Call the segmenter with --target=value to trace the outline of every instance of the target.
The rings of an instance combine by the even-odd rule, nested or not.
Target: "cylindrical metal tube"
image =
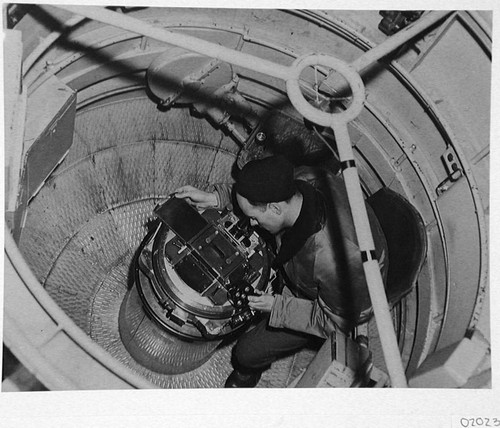
[[[393,387],[408,387],[400,355],[389,307],[379,266],[376,260],[367,260],[363,265],[367,283],[385,360],[391,381]],[[347,168],[343,174],[359,247],[362,252],[369,252],[375,249],[373,238],[357,172],[356,168]],[[335,120],[332,128],[335,135],[341,161],[353,160],[353,153],[347,127],[347,123]]]
[[[267,75],[286,80],[290,72],[290,68],[270,61],[247,54],[185,34],[180,34],[169,31],[163,28],[155,27],[150,24],[140,20],[123,14],[119,14],[101,7],[77,6],[57,5],[57,7],[85,17],[139,34],[210,57],[219,59],[226,62],[262,73]]]
[[[355,160],[348,131],[347,124],[359,114],[363,106],[365,95],[364,86],[358,73],[351,68],[335,59],[316,55],[301,57],[295,61],[292,76],[287,82],[288,95],[295,108],[308,119],[323,126],[331,125],[334,133],[341,162]],[[313,64],[328,66],[340,73],[352,88],[353,98],[350,108],[339,114],[329,114],[318,110],[312,107],[303,96],[298,85],[298,77],[304,68]],[[369,260],[363,263],[364,270],[384,355],[393,387],[407,387],[406,379],[393,326],[380,269],[376,260]],[[370,253],[375,247],[358,175],[357,169],[352,167],[344,170],[343,175],[354,224],[359,247],[362,252]]]

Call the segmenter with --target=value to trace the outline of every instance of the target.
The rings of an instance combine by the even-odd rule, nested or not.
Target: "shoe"
[[[262,372],[255,372],[246,374],[241,372],[235,369],[229,376],[225,384],[225,388],[252,388],[256,386],[260,379]]]

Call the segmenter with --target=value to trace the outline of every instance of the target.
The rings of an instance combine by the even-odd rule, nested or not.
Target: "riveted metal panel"
[[[456,15],[433,45],[423,54],[412,73],[419,81],[424,83],[431,90],[434,100],[441,110],[462,128],[466,129],[472,138],[463,145],[463,149],[469,159],[489,144],[491,79],[491,60],[490,53],[486,51],[478,41],[476,34],[469,30],[467,24],[460,16]]]
[[[30,96],[28,106],[24,142],[26,152],[23,181],[27,189],[27,196],[31,197],[66,153],[72,144],[76,101],[76,94],[54,77],[44,85],[39,88]]]
[[[404,195],[416,207],[426,223],[430,222],[435,218],[435,214],[430,203],[428,192],[435,189],[426,189],[426,185],[437,181],[431,166],[428,162],[424,150],[413,139],[407,140],[399,136],[399,140],[391,133],[396,131],[391,126],[391,122],[386,122],[374,106],[370,106],[359,115],[355,125],[365,132],[363,136],[353,141],[357,150],[359,150],[368,161],[370,167],[375,169],[376,173],[380,176],[385,185]],[[361,177],[365,180],[370,181],[366,175]]]
[[[425,174],[430,187],[435,188],[448,176],[442,162],[441,156],[447,148],[447,142],[430,114],[426,114],[421,102],[410,93],[394,75],[387,73],[379,73],[371,76],[369,82],[365,82],[367,90],[367,103],[377,107],[379,117],[383,117],[385,123],[391,129],[396,130],[401,143],[410,149],[414,146],[414,156]],[[394,152],[388,151],[389,156],[394,156]],[[398,156],[393,161],[398,162]]]
[[[482,205],[486,212],[489,211],[490,199],[489,201],[490,191],[490,160],[489,145],[487,150],[479,152],[477,156],[472,159],[472,168],[474,172],[474,176],[478,188],[481,201]]]
[[[441,339],[437,349],[443,348],[462,339],[470,322],[477,295],[480,277],[481,256],[478,226],[477,214],[467,181],[463,178],[456,183],[438,199],[438,204],[443,217],[444,234],[446,238],[450,275],[449,282],[450,286],[447,307],[445,323],[441,332]]]

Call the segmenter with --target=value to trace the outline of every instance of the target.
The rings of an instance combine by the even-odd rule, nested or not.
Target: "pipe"
[[[106,24],[142,35],[147,37],[192,51],[208,57],[216,58],[228,63],[246,68],[274,77],[287,80],[291,68],[270,61],[247,54],[210,42],[184,34],[178,34],[167,30],[163,28],[155,27],[143,21],[99,7],[80,6],[54,5],[56,7]]]
[[[391,381],[392,387],[407,388],[407,383],[392,320],[378,261],[369,256],[375,249],[373,238],[360,185],[357,169],[352,162],[352,166],[343,169],[343,174],[359,247],[362,254],[366,254],[367,260],[362,263],[365,274],[384,357]],[[335,120],[331,126],[334,133],[341,163],[348,161],[355,162],[346,122]]]
[[[365,97],[364,85],[359,74],[352,65],[348,65],[337,59],[321,55],[308,55],[297,59],[293,64],[293,77],[287,81],[287,91],[291,102],[302,115],[313,122],[323,126],[330,126],[334,132],[342,168],[343,175],[356,233],[361,254],[365,254],[367,260],[362,263],[364,270],[385,360],[391,381],[393,387],[407,388],[407,383],[396,337],[385,292],[383,281],[377,260],[370,257],[375,247],[358,175],[354,162],[354,156],[348,132],[347,123],[356,118],[363,108]],[[299,78],[302,70],[311,65],[322,65],[333,69],[343,77],[352,90],[353,99],[350,105],[345,111],[338,113],[327,113],[316,109],[309,104],[300,91]]]

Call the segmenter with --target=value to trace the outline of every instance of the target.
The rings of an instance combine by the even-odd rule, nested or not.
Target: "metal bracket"
[[[461,167],[454,152],[451,147],[448,147],[441,157],[445,167],[448,174],[447,178],[439,184],[436,190],[438,196],[442,195],[445,192],[464,174]]]

